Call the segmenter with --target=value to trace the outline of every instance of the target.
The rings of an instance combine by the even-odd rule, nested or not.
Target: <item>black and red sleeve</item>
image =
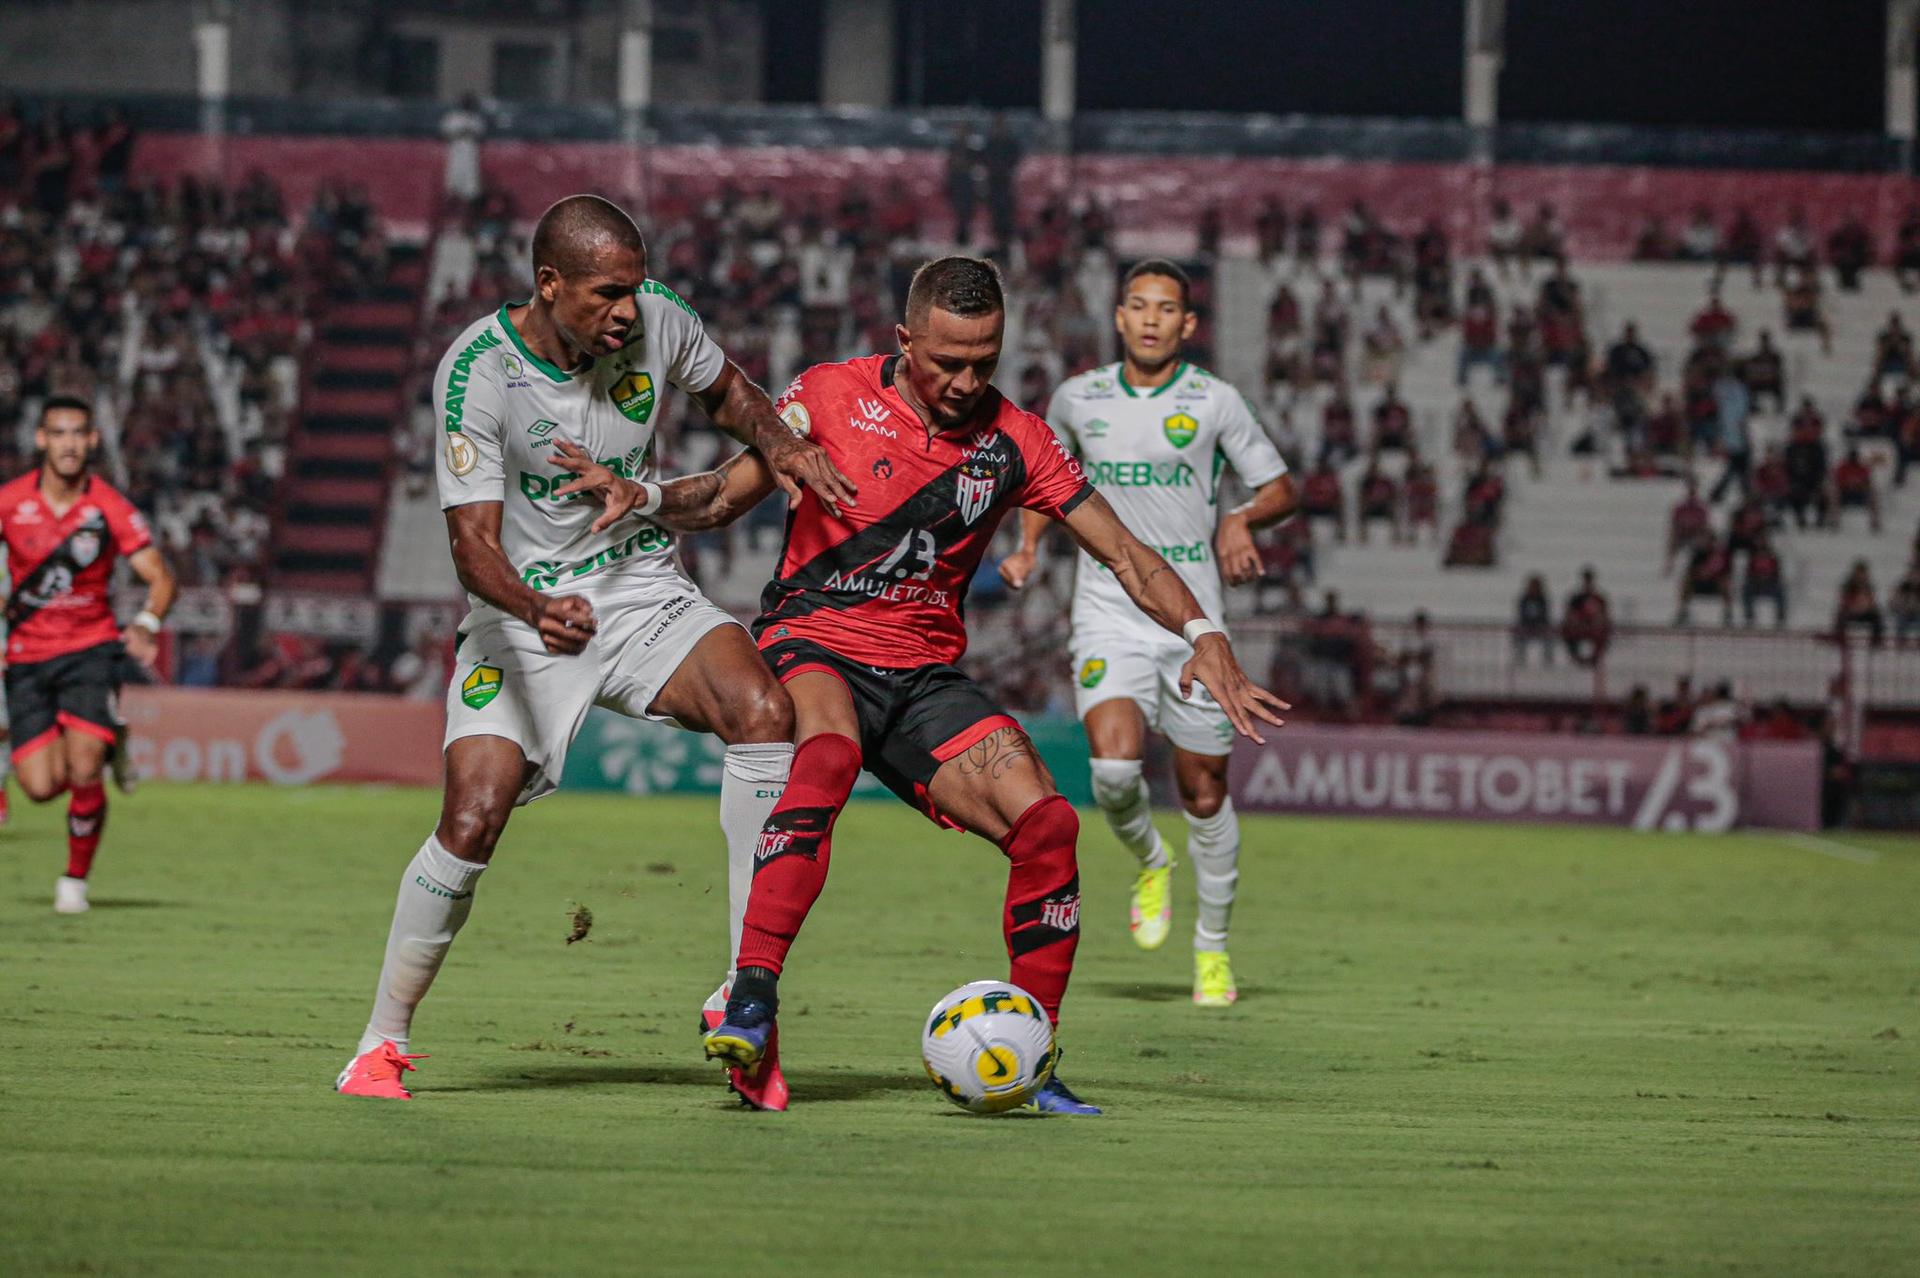
[[[1044,421],[1022,411],[1007,432],[1021,452],[1026,477],[1016,497],[1017,504],[1056,519],[1064,518],[1095,492],[1079,462]]]

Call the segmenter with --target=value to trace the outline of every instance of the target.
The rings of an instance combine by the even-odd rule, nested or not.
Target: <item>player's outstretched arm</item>
[[[730,524],[767,497],[776,485],[776,476],[757,451],[747,450],[734,455],[715,470],[678,478],[663,485],[659,508],[647,518],[677,532],[697,532]]]
[[[475,596],[534,627],[550,653],[575,654],[584,648],[597,626],[590,604],[579,596],[549,596],[528,587],[521,580],[500,543],[503,504],[499,502],[476,502],[448,508],[445,512],[454,567],[462,586]]]
[[[1102,496],[1095,492],[1066,515],[1064,522],[1070,534],[1089,555],[1111,569],[1135,604],[1160,626],[1190,640],[1195,652],[1181,672],[1180,691],[1188,696],[1195,681],[1208,688],[1239,732],[1263,744],[1256,721],[1278,726],[1284,722],[1276,712],[1291,708],[1288,703],[1252,683],[1240,666],[1225,633],[1207,619],[1191,591],[1163,557],[1132,534]]]
[[[715,469],[660,483],[628,480],[595,460],[584,450],[569,441],[556,441],[552,463],[575,476],[555,491],[555,497],[587,492],[599,500],[604,509],[589,530],[597,534],[631,513],[678,532],[697,532],[729,524],[772,492],[776,482],[774,474],[755,450],[742,451]]]
[[[797,435],[780,419],[766,393],[730,360],[719,377],[707,390],[694,394],[715,425],[741,443],[758,450],[770,466],[776,483],[796,502],[803,487],[812,488],[836,518],[842,505],[854,506],[857,488],[832,462],[823,448]]]
[[[1230,585],[1240,585],[1258,578],[1261,567],[1259,553],[1252,539],[1252,532],[1279,522],[1293,514],[1300,505],[1297,490],[1291,474],[1283,474],[1259,487],[1250,500],[1223,514],[1216,536],[1215,551],[1224,580]]]

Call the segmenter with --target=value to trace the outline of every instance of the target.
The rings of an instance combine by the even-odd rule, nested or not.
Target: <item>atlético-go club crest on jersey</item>
[[[76,567],[84,569],[93,563],[99,558],[103,545],[102,533],[97,527],[83,526],[70,535],[68,542],[69,553],[72,561]]]
[[[650,374],[644,371],[630,373],[616,381],[610,388],[609,394],[619,411],[626,417],[637,424],[645,424],[649,419],[656,400],[655,388]]]
[[[965,523],[972,526],[991,506],[997,486],[997,474],[990,466],[982,462],[969,460],[961,464],[956,482],[956,489],[959,509]]]

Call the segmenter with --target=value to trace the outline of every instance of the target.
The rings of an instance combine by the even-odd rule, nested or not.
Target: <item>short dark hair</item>
[[[992,262],[984,259],[956,255],[936,259],[923,264],[914,274],[908,291],[905,311],[907,326],[911,329],[924,320],[932,309],[937,308],[961,317],[972,318],[1005,311],[1004,295],[998,270]]]
[[[542,266],[551,266],[562,274],[576,274],[587,267],[591,257],[604,243],[644,253],[645,239],[629,215],[613,203],[597,195],[579,194],[559,199],[544,212],[536,226],[531,247],[532,264],[536,274]]]
[[[42,403],[37,426],[44,427],[48,415],[52,412],[62,410],[78,411],[86,417],[88,426],[91,430],[93,423],[93,409],[89,401],[76,396],[63,394],[50,396]]]
[[[1183,310],[1191,310],[1191,279],[1184,269],[1169,259],[1156,257],[1144,259],[1134,264],[1125,274],[1120,282],[1119,297],[1123,303],[1129,287],[1137,279],[1147,276],[1157,276],[1170,279],[1178,285]]]

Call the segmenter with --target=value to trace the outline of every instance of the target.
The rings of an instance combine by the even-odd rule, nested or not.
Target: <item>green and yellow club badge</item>
[[[609,394],[619,411],[630,420],[638,424],[647,423],[657,398],[651,375],[644,371],[630,373],[621,378],[610,387]]]
[[[1179,412],[1164,418],[1163,427],[1167,439],[1177,448],[1185,448],[1197,434],[1198,424],[1194,417],[1184,412]]]
[[[484,664],[477,664],[461,684],[461,694],[463,702],[475,711],[484,708],[496,697],[502,686],[503,674],[499,668]]]
[[[1106,659],[1096,657],[1088,659],[1082,666],[1078,678],[1081,688],[1092,689],[1102,681],[1107,671],[1108,665]]]

